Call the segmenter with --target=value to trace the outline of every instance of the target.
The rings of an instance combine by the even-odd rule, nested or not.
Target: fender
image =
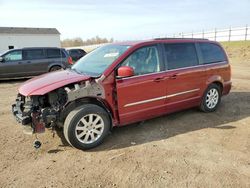
[[[63,114],[63,119],[67,115],[70,110],[73,109],[80,104],[87,103],[92,103],[100,106],[104,108],[110,116],[111,123],[112,121],[114,126],[118,124],[114,114],[115,113],[109,105],[109,104],[105,99],[105,90],[102,85],[101,82],[106,78],[103,74],[100,78],[92,80],[88,80],[82,83],[76,83],[75,82],[74,87],[68,88],[70,87],[65,87],[64,90],[66,91],[67,95],[67,101],[64,107]]]
[[[60,121],[60,126],[63,127],[63,123],[68,114],[74,109],[80,105],[87,103],[90,103],[95,104],[102,107],[106,110],[109,115],[110,119],[110,122],[112,122],[112,124],[111,128],[119,124],[117,122],[116,118],[115,120],[114,111],[113,113],[112,109],[106,101],[100,98],[96,97],[82,97],[84,98],[79,98],[73,101],[71,101],[66,104],[61,112],[60,118],[59,123]]]
[[[223,88],[223,85],[224,81],[222,77],[218,75],[214,75],[212,76],[211,76],[207,79],[206,84],[207,88],[211,83],[217,82],[220,83]]]

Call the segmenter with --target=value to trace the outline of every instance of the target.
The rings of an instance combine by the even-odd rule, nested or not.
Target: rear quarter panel
[[[223,63],[218,63],[207,65],[206,68],[207,80],[206,84],[207,86],[214,82],[219,82],[222,84],[223,88],[222,94],[225,95],[229,93],[231,88],[231,68],[229,63],[227,62],[221,62]]]
[[[218,42],[208,41],[208,43],[211,43],[216,45],[219,46],[224,54],[225,58],[225,61],[214,63],[209,64],[205,64],[204,66],[206,73],[207,78],[206,85],[206,89],[211,83],[216,82],[217,82],[221,83],[222,87],[222,95],[225,95],[229,93],[230,92],[232,83],[231,78],[231,67],[229,63],[229,60],[225,51],[221,45]]]
[[[47,70],[49,73],[50,68],[54,66],[59,66],[65,69],[66,68],[68,68],[67,63],[68,65],[67,60],[67,58],[52,58],[48,59],[49,64],[48,62],[48,65]]]

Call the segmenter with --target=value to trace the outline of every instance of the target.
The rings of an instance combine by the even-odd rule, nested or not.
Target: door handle
[[[175,75],[170,76],[170,79],[176,79],[177,78],[177,74],[173,74]]]
[[[18,64],[22,64],[22,62],[18,62]]]
[[[31,63],[31,61],[27,61],[27,63]]]
[[[159,82],[165,79],[163,78],[165,77],[160,77],[155,79],[154,78],[154,82]]]

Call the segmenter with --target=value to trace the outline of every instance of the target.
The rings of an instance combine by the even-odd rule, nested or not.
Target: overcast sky
[[[171,0],[93,0],[36,0],[0,0],[0,26],[19,27],[56,27],[61,33],[61,39],[79,37],[86,39],[98,35],[102,37],[114,38],[116,40],[130,40],[154,37],[181,32],[201,31],[202,29],[227,28],[230,26],[244,26],[250,23],[250,0]]]

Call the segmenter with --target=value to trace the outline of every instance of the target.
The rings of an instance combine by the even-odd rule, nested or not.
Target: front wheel
[[[65,121],[64,126],[64,135],[69,144],[76,148],[84,150],[92,148],[102,143],[102,142],[108,133],[110,129],[110,119],[108,114],[104,109],[99,106],[92,104],[87,104],[80,106],[71,112],[70,112]]]
[[[200,107],[200,109],[204,112],[211,112],[215,111],[218,107],[219,104],[221,100],[221,89],[218,85],[214,84],[211,84],[207,89],[205,93],[204,94]]]

